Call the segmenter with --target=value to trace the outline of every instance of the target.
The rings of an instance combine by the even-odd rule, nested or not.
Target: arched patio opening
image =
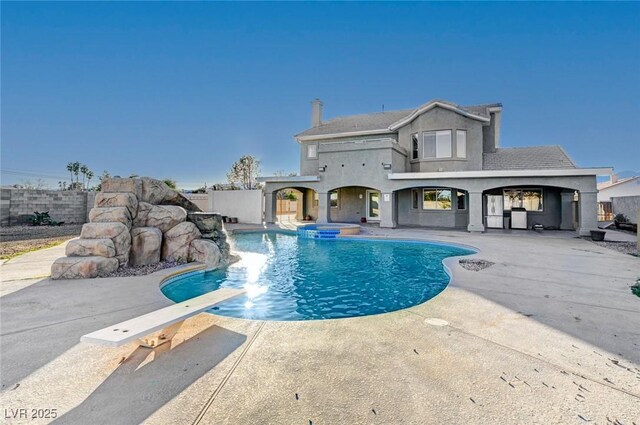
[[[358,186],[343,186],[331,190],[327,192],[328,216],[329,222],[344,223],[378,223],[381,221],[382,195],[381,191],[372,187]]]
[[[518,185],[499,186],[483,191],[483,215],[485,227],[489,229],[532,229],[535,225],[547,230],[577,230],[580,226],[580,195],[578,191],[572,188],[546,185],[524,184]]]
[[[314,189],[298,186],[279,188],[271,193],[272,204],[270,205],[273,220],[269,222],[288,224],[303,222],[313,222],[317,219],[318,213],[318,194]]]

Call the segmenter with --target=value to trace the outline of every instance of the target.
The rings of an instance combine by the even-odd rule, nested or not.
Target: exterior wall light
[[[325,164],[324,166],[320,166],[318,169],[319,172],[325,172],[325,171],[327,167]]]
[[[388,163],[382,163],[383,169],[388,170],[392,168],[392,164]]]

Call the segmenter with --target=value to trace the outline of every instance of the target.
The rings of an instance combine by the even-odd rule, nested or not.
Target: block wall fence
[[[637,221],[638,214],[640,214],[640,196],[623,196],[621,197],[611,197],[612,206],[612,210],[614,214],[624,214],[628,218],[630,222],[638,224]]]
[[[88,215],[95,202],[96,192],[19,189],[2,188],[0,195],[0,226],[12,226],[24,224],[29,224],[29,217],[36,211],[48,211],[54,221],[63,221],[68,224],[80,224],[89,222]],[[263,214],[263,196],[261,190],[217,191],[206,194],[183,194],[205,212],[217,211],[224,215],[237,217],[241,223],[261,223]]]
[[[14,189],[2,188],[0,192],[0,226],[11,226],[29,223],[29,218],[35,210],[39,212],[48,211],[53,220],[80,224],[88,221],[88,212],[93,206],[95,198],[95,193],[91,192],[46,190]]]

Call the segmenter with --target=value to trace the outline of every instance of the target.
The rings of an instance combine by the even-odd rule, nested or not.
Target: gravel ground
[[[592,241],[590,237],[584,237],[583,239],[587,240],[599,246],[614,250],[619,252],[636,256],[640,256],[640,252],[638,251],[636,242],[626,242],[604,241]]]
[[[5,227],[0,227],[0,242],[33,240],[54,238],[59,239],[63,239],[68,236],[72,237],[79,236],[82,228],[82,224],[69,224],[71,225],[53,226],[32,226],[28,225]]]
[[[22,226],[0,227],[0,258],[10,258],[23,253],[53,246],[75,237],[79,236],[82,225],[65,225],[61,226]]]
[[[103,277],[122,277],[141,276],[150,274],[155,272],[161,270],[174,267],[181,265],[186,264],[186,261],[178,262],[161,261],[161,262],[152,265],[134,266],[120,267],[114,272]]]
[[[459,264],[464,268],[468,270],[474,271],[478,271],[482,270],[491,266],[496,263],[485,260],[479,259],[460,259]]]

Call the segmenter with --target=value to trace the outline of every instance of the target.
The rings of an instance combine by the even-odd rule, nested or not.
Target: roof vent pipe
[[[322,120],[323,104],[321,100],[317,98],[311,102],[312,108],[312,119],[311,121],[312,127],[317,127],[321,125],[322,124]]]

